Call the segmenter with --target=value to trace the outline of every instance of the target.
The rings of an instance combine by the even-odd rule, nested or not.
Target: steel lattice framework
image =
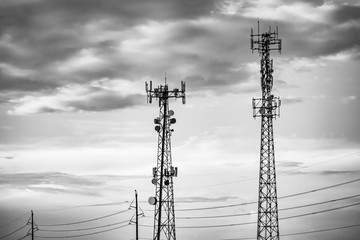
[[[158,133],[157,166],[153,170],[153,178],[152,183],[156,186],[155,197],[149,197],[149,203],[155,206],[153,239],[156,240],[164,239],[169,240],[176,240],[175,223],[173,177],[177,177],[177,168],[172,166],[171,145],[171,134],[173,131],[170,126],[175,123],[176,119],[171,117],[175,114],[172,110],[169,110],[169,98],[182,98],[183,105],[185,102],[185,83],[181,81],[181,89],[177,89],[169,90],[165,78],[165,85],[161,85],[156,88],[152,89],[152,83],[150,80],[150,87],[146,82],[146,88],[148,103],[151,103],[153,98],[159,99],[159,117],[154,119],[155,129]]]
[[[253,114],[254,118],[261,117],[261,136],[260,159],[259,186],[258,211],[257,236],[257,240],[279,240],[279,234],[278,209],[276,182],[275,157],[274,150],[273,123],[273,119],[280,115],[280,108],[281,102],[279,98],[272,95],[273,79],[273,60],[269,58],[271,50],[276,50],[281,51],[281,39],[278,38],[278,28],[274,32],[269,27],[269,31],[264,33],[259,34],[259,24],[258,27],[258,33],[254,34],[251,28],[251,51],[258,50],[261,57],[261,82],[262,98],[253,99]]]

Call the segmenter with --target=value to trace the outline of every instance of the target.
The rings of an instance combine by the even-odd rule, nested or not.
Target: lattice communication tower
[[[254,34],[253,29],[251,29],[251,51],[258,50],[261,60],[261,82],[262,98],[253,98],[253,114],[254,118],[261,117],[261,136],[260,159],[259,188],[258,208],[257,237],[258,240],[279,240],[279,234],[278,209],[276,182],[275,157],[274,150],[273,124],[273,120],[280,116],[280,107],[281,103],[280,98],[272,96],[273,78],[273,61],[270,57],[270,51],[275,50],[281,51],[282,40],[278,38],[278,27],[274,32],[269,27],[269,31],[264,33],[259,34],[259,21],[258,24],[258,32]]]
[[[151,205],[155,205],[153,239],[156,240],[164,239],[169,240],[176,240],[175,223],[173,177],[177,176],[178,171],[177,167],[172,167],[171,144],[171,135],[173,131],[172,126],[177,121],[173,117],[174,111],[169,109],[169,98],[182,98],[182,103],[185,104],[185,82],[181,82],[181,89],[177,89],[169,90],[165,79],[165,85],[161,85],[156,88],[152,89],[152,81],[149,85],[146,81],[146,90],[148,103],[152,103],[152,99],[154,98],[159,100],[159,117],[154,119],[155,129],[158,133],[158,141],[157,166],[153,170],[153,176],[152,183],[156,186],[155,197],[150,197],[149,202]]]

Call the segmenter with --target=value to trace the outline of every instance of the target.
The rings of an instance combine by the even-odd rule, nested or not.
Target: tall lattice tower
[[[251,51],[258,50],[261,60],[261,82],[262,98],[253,99],[253,114],[254,118],[261,117],[261,136],[260,159],[259,187],[258,210],[257,240],[279,240],[279,234],[278,209],[276,182],[275,158],[274,149],[273,126],[273,119],[280,115],[280,108],[281,102],[279,98],[272,95],[273,79],[273,60],[269,58],[271,50],[277,50],[281,53],[281,45],[282,41],[278,37],[278,27],[274,32],[269,27],[269,31],[264,33],[259,34],[259,21],[258,24],[258,33],[254,34],[251,28]]]
[[[175,225],[173,178],[177,176],[177,168],[172,166],[171,145],[171,133],[173,132],[172,125],[177,121],[173,116],[175,111],[169,110],[169,98],[182,98],[182,103],[185,104],[185,83],[181,81],[181,89],[177,89],[169,90],[165,79],[165,85],[161,85],[156,88],[152,89],[152,83],[150,80],[150,87],[146,82],[146,88],[148,103],[151,103],[153,98],[159,99],[159,117],[154,119],[155,129],[158,133],[158,141],[157,166],[153,170],[153,178],[152,183],[156,186],[155,197],[149,197],[149,203],[155,206],[153,239],[156,240],[164,239],[169,240],[176,240]]]

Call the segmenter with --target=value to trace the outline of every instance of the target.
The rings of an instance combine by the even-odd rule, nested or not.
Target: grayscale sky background
[[[152,80],[155,85],[163,84],[166,71],[170,89],[180,87],[180,80],[187,83],[187,105],[182,105],[180,100],[170,102],[177,121],[172,139],[174,166],[179,167],[179,175],[174,181],[176,210],[231,205],[257,200],[260,133],[260,120],[252,117],[251,98],[260,96],[259,54],[250,51],[250,28],[256,28],[259,17],[261,32],[277,25],[283,42],[282,53],[272,52],[274,63],[274,95],[282,98],[281,117],[275,121],[275,149],[277,165],[278,195],[283,196],[337,184],[360,178],[360,81],[360,3],[356,0],[323,1],[319,0],[258,0],[252,1],[212,0],[146,0],[0,0],[0,237],[25,225],[33,209],[37,225],[66,223],[95,218],[127,209],[137,188],[141,207],[147,216],[140,220],[142,225],[153,225],[153,208],[146,201],[156,191],[151,183],[152,169],[156,165],[157,135],[152,121],[158,114],[158,103],[147,104],[144,82]],[[256,221],[257,204],[250,204],[233,208],[176,212],[177,239],[218,240],[256,236],[256,225],[188,229],[183,227],[242,223]],[[356,205],[321,214],[280,220],[280,233],[285,234],[346,226],[360,223],[360,206]],[[330,189],[279,200],[280,209],[356,195],[359,191],[359,181]],[[319,240],[358,239],[360,231],[358,227],[314,234],[282,237],[291,240],[315,239]],[[358,203],[359,196],[341,201],[279,212],[281,218]],[[134,225],[120,229],[76,239],[133,239],[136,235]],[[89,228],[129,220],[134,212],[128,211],[122,214],[81,225],[69,226],[65,229]],[[41,227],[36,236],[70,236],[98,231],[109,228],[58,233],[43,231],[62,228]],[[238,213],[255,213],[251,215],[210,219],[183,219],[187,217],[233,214]],[[152,227],[140,227],[140,237],[152,238]],[[27,227],[5,239],[14,240],[26,235]]]

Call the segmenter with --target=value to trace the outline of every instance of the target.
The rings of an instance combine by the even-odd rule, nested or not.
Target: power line
[[[122,228],[128,226],[129,226],[129,224],[125,224],[127,225],[124,225],[117,227],[109,229],[96,232],[84,234],[79,235],[67,236],[49,237],[51,236],[36,236],[36,238],[48,238],[52,239],[65,238],[73,238],[77,237],[88,236],[102,233],[111,231]]]
[[[338,227],[324,229],[321,229],[309,231],[300,232],[290,233],[279,235],[282,237],[298,235],[301,235],[314,233],[325,232],[337,230],[351,228],[355,227],[359,227],[360,225],[360,224],[356,224],[354,225],[353,225]],[[241,238],[223,239],[224,240],[251,240],[255,238],[253,237],[243,237],[245,238]]]
[[[337,160],[345,158],[350,156],[359,154],[360,152],[360,151],[346,155],[342,156],[327,160],[312,164],[303,166],[300,166],[289,170],[281,171],[278,172],[277,175],[295,171],[299,169],[306,168],[322,164],[328,162]],[[255,180],[259,178],[254,177],[256,178],[248,178],[234,181],[221,183],[208,185],[199,186],[189,187],[185,188],[188,189],[193,189],[210,187],[217,186],[227,185],[236,183],[245,182],[251,180]]]
[[[85,205],[67,206],[57,208],[49,209],[38,209],[35,211],[40,212],[57,211],[61,211],[74,209],[79,208],[96,207],[102,207],[118,205],[122,205],[126,203],[129,203],[129,201],[125,201],[121,202],[114,202],[96,203],[90,203]]]
[[[0,229],[5,227],[11,224],[11,223],[15,222],[20,219],[24,217],[30,213],[29,212],[25,213],[25,214],[20,216],[13,220],[12,220],[9,222],[1,226],[0,225]]]
[[[226,208],[238,206],[248,205],[250,204],[254,204],[258,202],[256,201],[251,201],[253,202],[248,202],[236,204],[225,205],[210,207],[195,208],[179,209],[176,211],[189,211],[206,210],[213,209]]]
[[[129,220],[125,220],[127,221],[124,221],[116,223],[110,224],[99,226],[86,228],[78,229],[39,229],[39,231],[46,232],[65,232],[78,231],[91,230],[101,228],[113,226],[125,223],[125,222],[129,222]]]
[[[343,206],[327,209],[319,211],[312,212],[304,214],[295,215],[281,218],[279,218],[279,220],[283,220],[301,217],[318,214],[328,212],[346,208],[358,205],[360,205],[360,202],[356,203]],[[205,225],[195,226],[197,225],[189,226],[177,226],[177,228],[211,228],[228,227],[235,226],[248,225],[258,223],[256,222],[244,222],[242,223],[233,223],[217,225]],[[148,227],[152,227],[149,225],[139,225],[141,226]]]
[[[75,222],[68,223],[56,224],[47,224],[49,225],[42,224],[38,224],[38,226],[61,226],[77,224],[89,222],[94,221],[105,218],[120,214],[125,212],[129,210],[127,209],[122,211],[121,211],[111,214],[100,217],[87,220]]]
[[[354,224],[356,225],[352,225],[340,227],[325,229],[316,230],[303,232],[291,233],[282,235],[282,236],[286,236],[301,235],[305,234],[316,233],[330,231],[349,228],[355,227],[359,227],[360,225],[360,224]]]
[[[1,237],[0,238],[1,239],[5,238],[23,229],[28,225],[25,225],[20,228],[8,234]]]
[[[334,208],[309,213],[296,215],[280,218],[279,219],[279,220],[283,220],[301,217],[318,214],[332,211],[350,207],[358,205],[360,205],[360,202],[357,203]],[[243,222],[245,223],[233,224],[214,225],[198,226],[181,226],[177,228],[214,228],[221,227],[236,226],[252,224],[257,223],[255,222]]]
[[[316,189],[303,192],[295,194],[287,195],[288,196],[279,197],[279,199],[281,199],[297,196],[306,194],[320,191],[336,187],[352,183],[359,181],[360,181],[360,178],[356,179],[349,181],[337,184],[331,185],[329,186]]]
[[[280,174],[285,173],[292,172],[298,169],[311,167],[314,166],[322,164],[327,162],[334,161],[336,160],[345,158],[350,156],[359,154],[360,152],[359,150],[358,152],[356,152],[346,155],[342,156],[327,160],[312,164],[303,166],[300,166],[290,170],[283,171],[279,171]]]
[[[352,180],[337,184],[331,185],[324,187],[316,189],[306,191],[293,194],[287,195],[280,197],[277,198],[279,199],[283,199],[292,197],[297,196],[303,195],[320,191],[325,190],[336,187],[341,186],[352,183],[360,181],[360,178]],[[250,201],[252,202],[248,202],[236,204],[224,205],[209,207],[195,208],[177,209],[177,211],[191,211],[206,210],[224,208],[228,208],[233,207],[246,205],[259,203],[256,201]],[[147,210],[150,211],[152,210]]]
[[[26,238],[30,235],[26,235],[22,237],[16,240],[21,240]]]
[[[343,206],[333,208],[319,211],[308,213],[296,215],[280,218],[282,220],[295,218],[300,217],[312,215],[328,212],[332,211],[346,208],[358,205],[360,205],[360,202],[356,203]]]
[[[346,197],[335,199],[330,200],[326,201],[319,202],[310,204],[303,205],[292,207],[291,207],[280,209],[280,211],[282,211],[294,209],[306,207],[318,205],[334,202],[338,201],[343,200],[354,198],[360,196],[360,194],[356,194],[358,195],[354,195]]]
[[[335,199],[309,204],[296,206],[287,208],[279,209],[279,211],[283,211],[290,210],[294,209],[307,207],[319,205],[329,203],[338,201],[343,200],[354,198],[360,196],[360,194],[358,194],[356,195],[351,196]],[[231,214],[225,215],[207,216],[201,216],[183,217],[176,217],[176,219],[199,219],[218,218],[223,218],[230,217],[245,216],[257,214],[254,212],[247,212],[249,213]]]
[[[236,226],[249,225],[258,223],[256,222],[245,222],[243,223],[238,223],[228,224],[216,225],[212,225],[196,226],[177,226],[177,228],[184,228],[188,229],[193,228],[214,228],[225,227]],[[138,226],[147,227],[153,227],[150,225],[140,225]]]

